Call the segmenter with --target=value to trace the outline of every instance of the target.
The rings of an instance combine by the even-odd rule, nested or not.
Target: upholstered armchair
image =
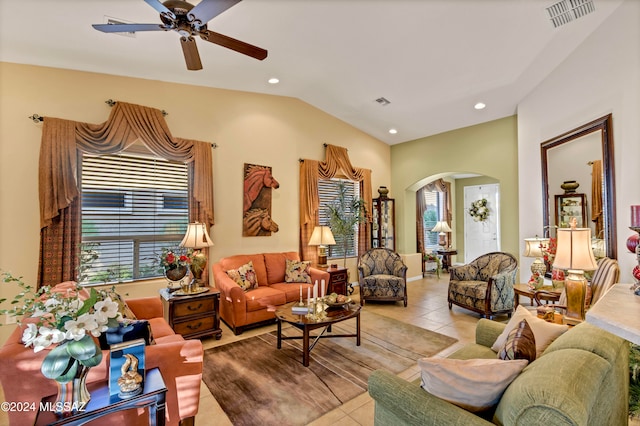
[[[365,300],[397,301],[402,300],[406,308],[407,304],[406,277],[407,268],[399,254],[391,250],[384,248],[374,248],[362,254],[359,259],[358,265],[360,296],[360,304],[364,306]]]
[[[510,315],[514,307],[514,291],[513,287],[516,281],[517,267],[517,260],[511,254],[500,252],[492,252],[480,256],[468,264],[450,268],[450,280],[448,290],[448,300],[449,310],[454,304],[479,313],[489,318],[497,314],[506,314]]]

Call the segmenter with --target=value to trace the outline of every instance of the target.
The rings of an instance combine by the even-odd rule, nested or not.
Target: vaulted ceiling
[[[198,39],[197,43],[204,69],[192,72],[186,69],[178,35],[174,32],[137,32],[133,37],[102,33],[93,29],[91,24],[105,23],[105,17],[136,23],[160,23],[158,13],[142,0],[0,0],[0,61],[30,64],[293,97],[298,98],[389,144],[398,143],[515,114],[518,103],[600,25],[623,0],[592,0],[595,11],[557,28],[552,25],[546,10],[555,0],[243,0],[209,22],[209,29],[267,49],[269,57],[260,61]],[[381,96],[391,102],[386,107],[375,101]],[[273,86],[266,81],[276,76],[281,82]],[[478,101],[488,105],[482,110],[473,109]],[[398,134],[389,134],[390,127],[397,129]]]

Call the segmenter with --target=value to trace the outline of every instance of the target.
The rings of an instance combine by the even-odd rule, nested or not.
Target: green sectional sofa
[[[410,383],[384,370],[374,371],[369,379],[369,392],[375,401],[375,425],[493,425],[626,425],[628,421],[629,375],[629,345],[626,341],[588,323],[581,323],[559,337],[534,361],[527,366],[506,389],[495,410],[480,417],[432,395],[420,387],[420,379]],[[490,348],[506,325],[481,318],[476,328],[476,343],[467,345],[448,357],[457,359],[492,358],[498,357]]]

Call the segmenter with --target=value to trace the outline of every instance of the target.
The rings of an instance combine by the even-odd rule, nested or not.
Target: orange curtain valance
[[[107,121],[101,124],[93,124],[48,117],[44,118],[39,166],[40,228],[48,227],[54,218],[78,196],[77,167],[77,151],[95,154],[112,154],[122,151],[139,139],[155,154],[166,159],[188,163],[192,186],[190,196],[190,206],[192,210],[190,220],[203,222],[211,226],[214,222],[213,206],[212,163],[211,144],[204,142],[173,137],[160,110],[139,105],[117,102],[113,108]]]

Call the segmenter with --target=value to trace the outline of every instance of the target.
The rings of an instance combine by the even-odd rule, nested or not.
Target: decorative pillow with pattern
[[[497,404],[506,388],[520,373],[529,362],[524,360],[473,359],[423,358],[418,361],[421,372],[422,381],[421,387],[433,395],[472,412],[478,412],[486,410]]]
[[[503,360],[527,359],[530,363],[536,359],[536,345],[534,335],[526,319],[523,319],[518,325],[518,326],[509,332],[506,342],[499,352],[498,357]]]
[[[536,356],[539,357],[550,344],[558,337],[568,330],[568,325],[564,325],[549,323],[539,318],[535,315],[531,313],[521,305],[518,305],[515,312],[510,319],[502,333],[498,337],[491,348],[495,353],[499,352],[504,345],[510,332],[525,318],[535,337],[536,351]]]
[[[251,289],[258,288],[257,276],[251,260],[247,264],[243,265],[236,269],[226,271],[227,275],[233,280],[245,291],[247,291]]]
[[[310,274],[310,261],[299,261],[286,259],[285,282],[290,283],[310,283],[312,282]]]
[[[133,312],[124,299],[120,294],[113,290],[108,294],[111,299],[118,304],[118,311],[124,319],[135,320],[137,319],[136,315]]]

